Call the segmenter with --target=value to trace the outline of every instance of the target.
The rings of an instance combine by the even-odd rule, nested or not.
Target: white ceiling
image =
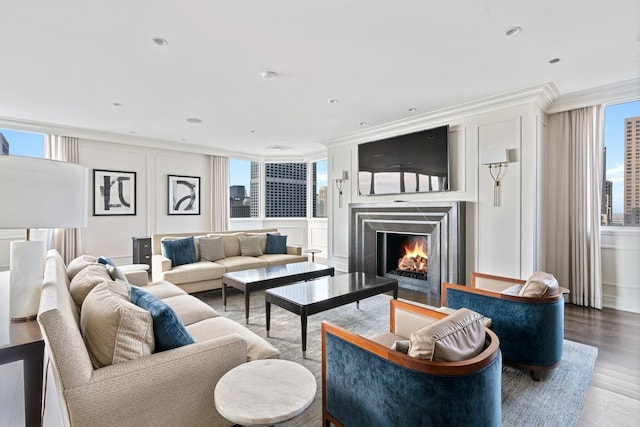
[[[409,0],[254,0],[219,1],[205,0],[114,0],[97,2],[82,0],[2,0],[0,10],[0,118],[122,134],[133,140],[142,137],[200,146],[260,156],[281,154],[265,148],[272,145],[291,146],[285,155],[304,155],[325,149],[320,143],[368,128],[495,95],[554,81],[563,95],[640,76],[640,0],[459,0],[441,1]],[[511,26],[522,26],[522,33],[509,38],[503,33]],[[277,72],[279,77],[267,82],[260,76],[265,69]],[[151,39],[157,36],[168,39],[168,46],[157,46]],[[201,124],[187,123],[186,118],[201,118]],[[548,63],[553,57],[561,60],[555,64]]]

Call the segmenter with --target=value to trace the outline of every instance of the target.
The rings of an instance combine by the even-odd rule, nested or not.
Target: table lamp
[[[12,241],[10,252],[10,317],[12,322],[30,320],[37,315],[43,278],[45,250],[44,242],[30,240],[30,228],[78,228],[87,226],[88,196],[88,171],[86,167],[65,162],[9,155],[0,155],[0,196],[3,200],[0,204],[0,229],[27,229],[26,241]]]

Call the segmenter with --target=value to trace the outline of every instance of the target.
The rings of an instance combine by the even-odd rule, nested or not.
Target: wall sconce
[[[500,185],[500,177],[502,172],[502,168],[509,162],[508,151],[507,149],[498,149],[494,150],[486,151],[481,154],[481,164],[488,165],[489,172],[494,182],[494,200],[493,207],[499,207]]]
[[[338,207],[341,208],[343,207],[343,187],[346,180],[348,180],[348,171],[337,171],[332,174],[332,180],[335,181],[336,187],[338,190],[339,203]]]

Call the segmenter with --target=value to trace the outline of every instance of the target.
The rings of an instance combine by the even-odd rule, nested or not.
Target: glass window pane
[[[313,163],[313,217],[320,218],[327,218],[327,187],[328,183],[327,170],[328,164],[327,160],[320,160]]]
[[[0,154],[7,155],[5,154],[42,158],[44,157],[44,135],[36,133],[17,131],[5,129],[0,129],[0,142],[1,146],[0,150]]]
[[[238,218],[259,217],[259,179],[260,163],[254,161],[235,159],[231,158],[229,164],[230,204],[230,218]]]
[[[307,198],[307,163],[265,163],[265,214],[266,218],[283,217],[295,218],[299,217],[306,218],[307,214],[306,208]]]

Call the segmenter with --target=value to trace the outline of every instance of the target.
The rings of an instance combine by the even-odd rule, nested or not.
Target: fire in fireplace
[[[401,249],[402,256],[398,260],[397,267],[389,272],[392,274],[422,280],[428,280],[428,257],[427,240],[426,236],[412,236],[407,238]]]

